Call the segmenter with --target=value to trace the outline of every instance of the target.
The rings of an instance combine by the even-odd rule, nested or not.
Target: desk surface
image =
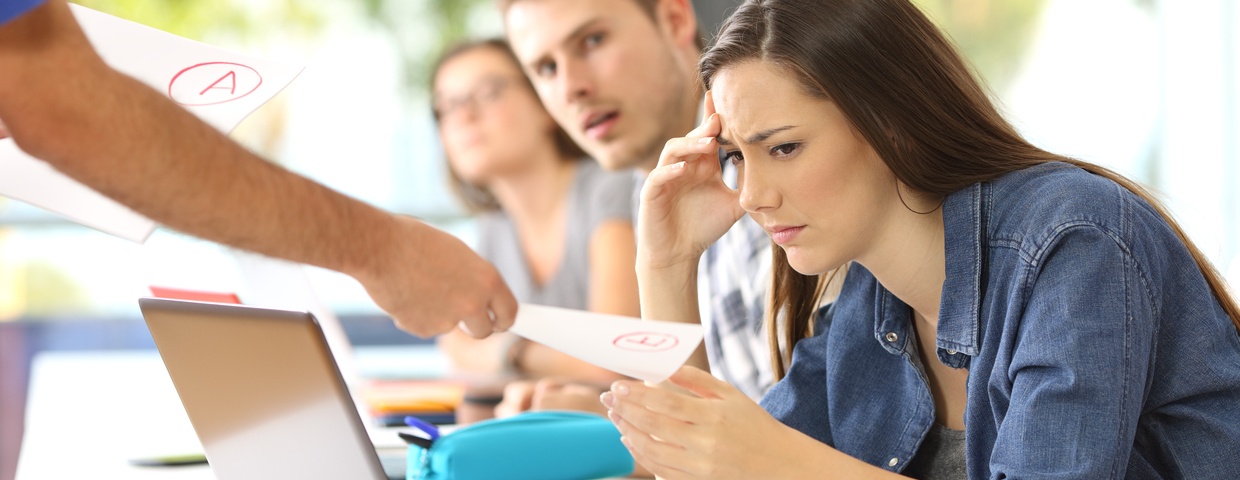
[[[205,465],[174,467],[142,467],[129,465],[130,458],[201,452],[201,447],[158,353],[153,350],[95,352],[49,352],[38,355],[32,362],[23,441],[17,467],[17,480],[38,480],[52,478],[69,478],[89,469],[92,479],[214,479],[211,469]],[[381,447],[402,448],[403,444],[395,434],[398,429],[372,430],[372,439]]]
[[[129,458],[180,452],[201,452],[201,448],[157,351],[41,353],[32,362],[23,441],[16,474],[18,480],[68,478],[89,471],[93,479],[215,479],[206,465],[170,468],[136,467],[128,463]]]
[[[201,447],[159,355],[155,350],[94,352],[44,352],[32,361],[23,441],[17,467],[16,480],[36,480],[78,477],[88,471],[92,479],[134,479],[196,480],[215,478],[209,466],[203,465],[176,467],[139,467],[128,464],[130,458],[201,452]],[[371,432],[372,439],[379,448],[399,448],[404,445],[394,433],[401,429],[379,429]],[[363,374],[374,373],[366,361],[379,357],[378,364],[391,363],[393,353],[378,349],[374,352],[357,351]]]

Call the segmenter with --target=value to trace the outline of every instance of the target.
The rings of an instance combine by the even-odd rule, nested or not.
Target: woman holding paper
[[[1095,165],[1047,152],[1025,141],[998,113],[949,41],[915,6],[904,0],[749,0],[734,13],[700,63],[710,116],[698,129],[668,143],[642,194],[638,265],[643,313],[657,319],[695,315],[693,269],[702,250],[746,212],[766,228],[775,244],[771,346],[776,370],[783,378],[758,405],[703,371],[685,367],[671,379],[683,392],[619,381],[601,398],[637,461],[664,478],[980,478],[1238,478],[1240,459],[1220,452],[1240,451],[1240,309],[1221,277],[1155,199],[1136,183]],[[715,153],[721,146],[740,171],[739,192],[720,182]],[[836,303],[819,309],[822,290],[844,269],[848,270]]]
[[[457,46],[444,54],[435,68],[432,85],[435,113],[454,188],[465,205],[478,216],[478,253],[496,265],[520,302],[632,316],[638,315],[631,199],[635,178],[631,173],[608,173],[586,156],[547,114],[505,41],[486,40]],[[510,373],[538,377],[553,376],[604,384],[621,377],[541,345],[529,343],[512,335],[498,335],[481,342],[457,333],[441,337],[439,344],[460,371],[489,374]]]

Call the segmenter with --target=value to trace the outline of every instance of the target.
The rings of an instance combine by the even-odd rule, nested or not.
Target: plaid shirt
[[[705,345],[712,373],[740,390],[752,399],[759,400],[774,383],[774,376],[770,361],[770,352],[764,326],[764,317],[771,280],[771,245],[769,237],[763,229],[746,215],[704,253],[699,266],[699,306],[705,329]]]
[[[734,386],[755,400],[759,400],[774,383],[774,376],[770,361],[770,350],[764,325],[764,318],[771,281],[771,241],[765,231],[746,214],[705,252],[700,262],[698,274],[699,307],[705,330],[704,341],[712,374]],[[736,188],[736,171],[729,161],[723,163],[723,176],[728,185]]]

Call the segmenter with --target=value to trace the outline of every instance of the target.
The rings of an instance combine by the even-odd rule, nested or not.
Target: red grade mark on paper
[[[214,89],[229,88],[229,95],[235,95],[237,79],[236,78],[236,74],[234,70],[231,70],[225,74],[209,86],[203,89],[198,95],[205,95],[207,91]],[[218,86],[226,79],[231,79],[227,87]]]
[[[619,348],[632,351],[645,352],[657,352],[669,350],[675,347],[679,342],[678,338],[670,334],[653,332],[634,332],[617,337],[613,342],[613,345]]]
[[[168,97],[182,106],[204,106],[220,104],[240,99],[256,91],[262,83],[262,78],[258,71],[246,65],[230,62],[207,62],[190,66],[182,70],[172,77],[168,87]]]

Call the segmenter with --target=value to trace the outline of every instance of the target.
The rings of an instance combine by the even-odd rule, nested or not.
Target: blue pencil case
[[[525,413],[508,418],[488,420],[464,427],[431,441],[421,441],[409,444],[407,474],[407,480],[583,480],[627,475],[633,471],[635,461],[620,441],[620,433],[608,419],[595,415],[576,412],[550,411]]]

